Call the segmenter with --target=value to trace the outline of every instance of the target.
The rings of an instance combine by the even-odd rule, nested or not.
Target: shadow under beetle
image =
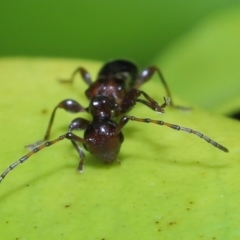
[[[152,120],[148,118],[138,118],[134,116],[123,115],[132,109],[136,103],[141,103],[158,113],[164,113],[164,108],[169,105],[175,108],[186,109],[185,107],[177,106],[173,103],[169,89],[160,70],[156,66],[148,67],[139,73],[136,65],[129,61],[123,60],[115,60],[104,65],[99,72],[96,81],[93,82],[88,72],[84,68],[80,67],[73,72],[72,77],[68,80],[59,80],[64,83],[72,83],[76,74],[80,74],[83,80],[87,83],[88,87],[85,93],[87,97],[90,101],[89,106],[85,108],[73,99],[67,99],[62,101],[54,108],[43,140],[27,146],[33,150],[8,167],[0,176],[0,183],[8,173],[21,163],[25,162],[30,156],[44,148],[52,145],[64,139],[69,139],[78,153],[80,160],[77,170],[82,171],[83,169],[85,156],[82,147],[79,146],[79,143],[83,145],[84,149],[88,151],[94,156],[105,164],[109,164],[116,160],[124,139],[122,132],[123,127],[130,121],[134,121],[146,123],[152,123],[169,127],[175,130],[181,130],[189,133],[193,133],[224,152],[228,152],[228,149],[201,133],[192,129],[161,121],[162,120]],[[48,142],[56,111],[59,107],[71,113],[89,112],[92,117],[91,121],[81,118],[75,118],[70,124],[67,132],[54,140]],[[138,88],[150,79],[154,73],[157,73],[164,86],[168,97],[164,97],[164,103],[160,105],[146,93]],[[84,136],[80,137],[73,133],[74,130],[84,131]],[[115,119],[119,117],[119,122]],[[142,96],[144,99],[139,98]]]

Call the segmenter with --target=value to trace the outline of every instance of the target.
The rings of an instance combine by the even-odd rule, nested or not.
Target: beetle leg
[[[73,130],[85,130],[89,124],[89,121],[85,119],[81,118],[76,118],[70,123],[68,132],[71,133],[72,133]],[[82,173],[84,164],[85,156],[84,152],[82,148],[76,143],[79,142],[83,143],[86,141],[82,141],[82,139],[76,141],[72,139],[70,139],[74,147],[77,151],[79,155],[80,159],[80,161],[77,170]]]
[[[164,97],[164,103],[161,105],[157,104],[159,103],[157,102],[146,93],[143,91],[133,88],[134,89],[130,89],[125,95],[120,105],[121,109],[120,110],[116,115],[120,115],[131,110],[137,102],[139,102],[145,105],[151,109],[159,113],[164,113],[164,108],[168,105],[170,104],[170,98],[168,97]],[[138,97],[142,96],[146,99],[141,99]]]
[[[163,85],[167,95],[171,100],[170,106],[171,106],[178,109],[186,110],[190,110],[190,108],[189,107],[179,106],[174,104],[172,98],[170,90],[160,69],[159,68],[155,66],[151,66],[143,70],[140,74],[134,85],[134,88],[138,88],[137,89],[143,84],[150,80],[156,72]]]
[[[81,74],[80,75],[84,81],[88,85],[90,86],[92,84],[92,80],[90,75],[88,71],[81,67],[80,67],[76,69],[73,73],[70,79],[60,79],[59,81],[62,83],[73,83],[74,79],[77,74]]]
[[[77,102],[74,100],[70,99],[66,99],[66,100],[61,101],[54,109],[51,116],[46,132],[44,136],[43,140],[38,141],[34,143],[25,146],[25,147],[31,150],[35,147],[38,146],[49,139],[50,134],[54,119],[56,112],[57,109],[60,108],[61,108],[67,111],[67,112],[74,113],[84,112],[87,110]]]

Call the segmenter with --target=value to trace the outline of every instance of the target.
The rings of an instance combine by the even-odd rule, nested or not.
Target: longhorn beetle
[[[123,142],[124,138],[122,131],[123,127],[130,121],[149,123],[166,126],[175,130],[179,130],[194,134],[221,150],[228,153],[228,149],[200,132],[173,124],[164,122],[160,120],[154,120],[147,118],[138,118],[134,116],[124,115],[133,108],[136,103],[141,103],[153,110],[159,113],[164,113],[164,108],[169,105],[175,108],[187,110],[188,108],[177,106],[170,100],[171,94],[164,78],[159,68],[153,66],[145,69],[139,73],[136,65],[129,61],[123,60],[115,60],[104,65],[99,72],[96,81],[93,82],[88,72],[84,68],[80,67],[73,72],[72,77],[68,80],[59,80],[63,83],[72,83],[76,74],[79,73],[83,79],[88,84],[88,88],[85,93],[90,102],[88,107],[84,107],[73,99],[66,99],[62,101],[54,108],[43,140],[37,142],[27,146],[33,150],[8,167],[0,176],[0,182],[4,179],[7,174],[21,163],[25,162],[31,155],[64,139],[70,140],[79,155],[80,161],[77,169],[81,172],[83,170],[85,155],[83,149],[80,144],[94,156],[105,164],[109,164],[116,160]],[[80,117],[74,119],[70,124],[66,133],[51,141],[48,141],[57,108],[61,108],[68,112],[73,113],[88,112],[93,119],[90,121]],[[141,85],[150,80],[154,73],[157,73],[165,88],[167,95],[164,99],[164,103],[160,105],[145,92],[138,89]],[[72,132],[74,130],[85,131],[82,138]],[[116,121],[119,116],[120,120]],[[144,99],[139,98],[142,96]]]

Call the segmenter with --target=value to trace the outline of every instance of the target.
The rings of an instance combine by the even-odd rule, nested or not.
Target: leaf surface
[[[66,140],[39,152],[14,170],[4,179],[0,186],[0,226],[2,239],[97,239],[102,240],[141,239],[236,239],[240,235],[239,220],[240,211],[239,207],[240,193],[239,186],[240,174],[239,141],[240,125],[232,120],[195,109],[189,112],[184,112],[169,108],[166,109],[166,114],[160,115],[138,104],[130,114],[139,117],[163,120],[200,131],[229,148],[229,154],[220,151],[196,136],[152,124],[130,122],[123,130],[125,138],[119,157],[121,164],[103,165],[87,153],[84,173],[80,174],[75,171],[79,160],[77,154],[70,143]],[[0,166],[2,170],[27,153],[23,146],[43,138],[53,108],[63,99],[70,98],[78,100],[82,105],[87,106],[88,102],[83,93],[87,86],[77,76],[72,86],[60,84],[58,78],[68,78],[77,66],[84,66],[94,77],[102,64],[81,60],[10,58],[0,59],[1,99],[0,105],[1,113],[0,123],[1,136]],[[53,139],[66,132],[69,122],[77,116],[58,110],[51,137]],[[151,81],[141,88],[161,103],[164,91],[159,81]],[[191,106],[175,96],[175,102],[184,105]],[[81,114],[82,117],[91,118],[86,114]]]

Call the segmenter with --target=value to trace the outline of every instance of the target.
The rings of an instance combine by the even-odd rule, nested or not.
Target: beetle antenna
[[[229,152],[229,150],[225,147],[221,145],[215,141],[211,139],[207,136],[195,130],[189,128],[183,127],[174,124],[163,122],[165,121],[158,120],[154,120],[147,118],[139,118],[132,116],[124,116],[120,121],[120,125],[125,125],[128,121],[128,120],[147,123],[152,123],[169,127],[175,130],[189,132],[187,133],[192,133],[199,137],[203,139],[217,148],[225,152]]]
[[[34,149],[24,156],[17,161],[10,165],[0,176],[0,184],[2,181],[10,171],[16,168],[20,163],[24,163],[28,158],[39,151],[56,143],[66,138],[66,134],[59,136],[58,138],[51,141],[46,142],[43,144],[39,146],[34,148]]]

